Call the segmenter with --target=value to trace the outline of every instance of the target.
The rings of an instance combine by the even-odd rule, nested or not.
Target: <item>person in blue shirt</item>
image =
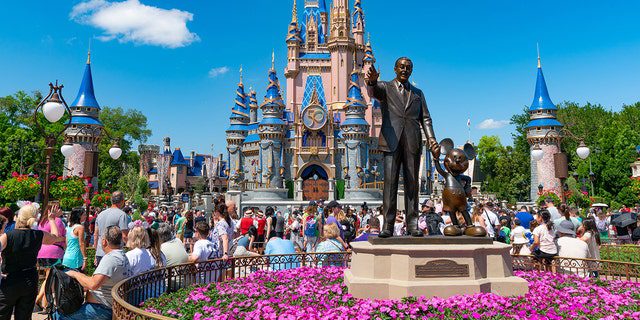
[[[276,256],[269,257],[271,270],[285,270],[299,267],[300,263],[295,259],[297,258],[292,254],[296,253],[294,245],[292,241],[276,237],[269,239],[264,252],[265,255],[274,255]]]
[[[535,219],[534,218],[528,210],[526,206],[522,206],[519,211],[515,214],[515,218],[519,219],[522,227],[526,229],[530,230],[530,222]]]

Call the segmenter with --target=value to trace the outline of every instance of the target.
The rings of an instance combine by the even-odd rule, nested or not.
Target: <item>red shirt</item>
[[[249,217],[245,217],[241,219],[240,224],[240,229],[241,235],[245,235],[253,224],[253,218]]]
[[[257,232],[259,236],[264,234],[266,230],[265,231],[266,220],[265,218],[262,218],[258,219],[258,225]]]

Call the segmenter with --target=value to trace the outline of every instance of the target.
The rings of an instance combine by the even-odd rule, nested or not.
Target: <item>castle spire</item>
[[[240,67],[239,72],[240,78],[240,82],[238,83],[242,84],[243,82],[243,68],[241,64]]]
[[[297,7],[297,0],[294,0],[293,3],[292,15],[292,19],[289,26],[286,41],[287,43],[295,45],[297,41],[298,42],[301,42],[300,33],[299,26],[298,28]]]
[[[89,48],[87,61],[82,81],[77,95],[71,106],[76,107],[86,107],[95,108],[99,110],[100,108],[95,96],[92,75],[90,60],[90,50]]]
[[[362,10],[361,0],[355,0],[354,8],[354,12],[352,18],[352,32],[357,45],[361,46],[365,44],[364,41],[365,24],[364,13],[363,8]]]
[[[557,107],[553,103],[550,97],[547,87],[545,78],[543,72],[542,72],[540,55],[538,49],[538,54],[537,77],[535,90],[534,97],[529,111],[546,110],[557,110]]]
[[[275,51],[276,50],[272,49],[271,66],[271,70],[275,70]]]
[[[375,59],[372,48],[370,38],[370,34],[368,34],[367,42],[365,46],[365,54],[364,59],[363,59],[365,63],[371,63],[371,64],[375,63],[376,60]]]
[[[297,0],[293,0],[292,18],[291,22],[292,24],[295,23],[297,24]]]

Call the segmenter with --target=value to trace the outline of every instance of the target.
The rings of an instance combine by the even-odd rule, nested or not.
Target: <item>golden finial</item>
[[[89,44],[87,56],[87,60],[86,64],[90,64],[91,62],[91,38],[89,41]]]
[[[539,45],[537,42],[536,46],[537,44],[537,67],[540,68],[541,68],[541,61],[540,54]]]
[[[292,20],[293,23],[297,23],[297,0],[293,0]]]
[[[275,51],[276,50],[272,49],[272,60],[271,58],[272,66],[272,70],[275,70]]]
[[[239,72],[240,74],[240,83],[244,82],[243,81],[243,68],[241,64],[240,66]]]
[[[371,33],[367,33],[367,46],[368,46],[372,45],[370,43],[370,37],[371,39],[370,34]]]

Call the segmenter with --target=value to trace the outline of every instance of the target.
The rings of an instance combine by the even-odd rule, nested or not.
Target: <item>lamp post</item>
[[[555,177],[561,181],[561,202],[566,204],[565,190],[566,190],[565,182],[568,177],[568,159],[567,154],[561,151],[561,145],[562,141],[565,137],[565,134],[570,136],[574,139],[579,141],[579,144],[576,150],[576,153],[580,159],[584,160],[589,156],[590,150],[585,143],[583,139],[576,137],[572,132],[565,128],[558,131],[551,131],[547,132],[542,140],[550,139],[554,141],[560,151],[554,154],[554,161]],[[531,157],[536,161],[540,161],[544,156],[544,152],[537,142],[533,147],[531,153]]]
[[[69,126],[71,121],[64,122],[64,129],[58,132],[47,133],[44,128],[40,123],[39,118],[39,113],[41,109],[44,116],[49,123],[57,123],[64,115],[66,111],[70,115],[72,114],[62,95],[63,85],[58,85],[57,80],[55,85],[49,82],[50,91],[37,106],[33,115],[34,122],[36,129],[45,139],[45,171],[43,189],[43,211],[46,212],[49,200],[49,195],[51,168],[51,162],[57,139]]]

